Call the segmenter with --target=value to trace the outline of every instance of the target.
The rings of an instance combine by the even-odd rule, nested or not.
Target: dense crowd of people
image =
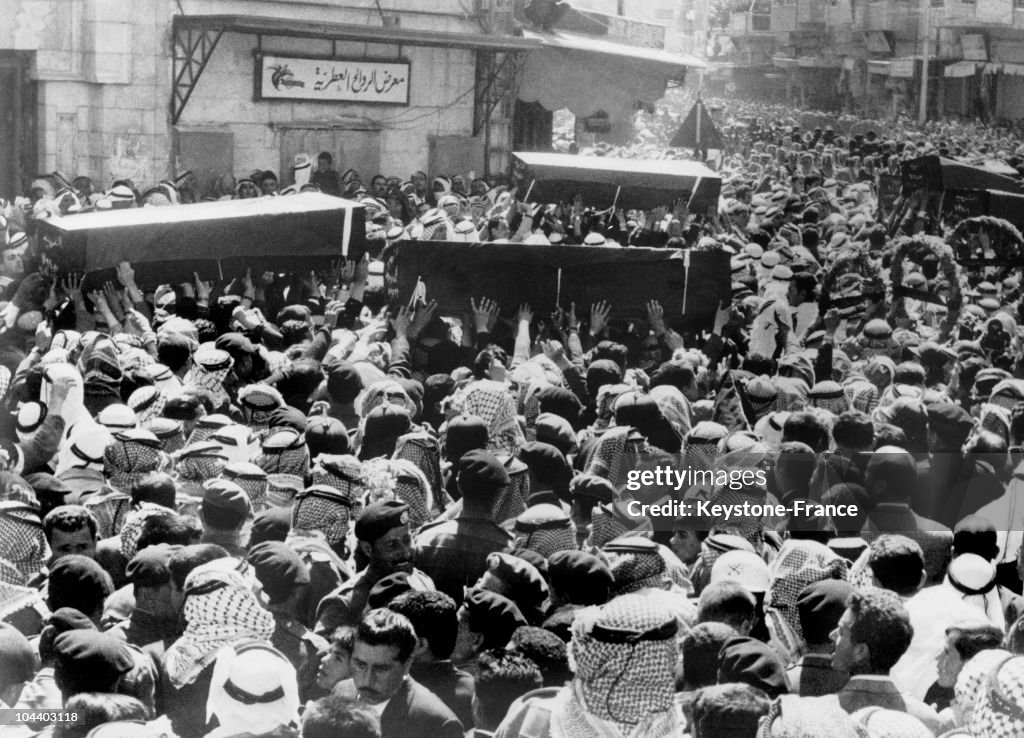
[[[33,241],[38,220],[93,210],[287,194],[271,171],[222,181],[206,196],[186,176],[142,192],[126,181],[96,193],[88,178],[40,177],[24,198],[4,204],[0,231],[0,429],[0,704],[38,718],[0,729],[13,735],[83,736],[526,737],[1024,736],[1024,509],[1021,505],[1024,386],[1020,266],[1012,263],[957,266],[947,243],[956,225],[923,210],[888,219],[879,210],[878,177],[925,153],[1022,167],[1024,147],[1007,132],[968,124],[900,125],[857,133],[802,128],[787,109],[724,101],[715,108],[728,144],[718,162],[724,185],[718,212],[690,213],[684,198],[639,212],[597,211],[566,192],[566,203],[530,204],[513,180],[413,175],[407,180],[336,172],[329,154],[296,165],[297,187],[357,198],[367,207],[368,258],[305,275],[244,274],[224,283],[138,284],[131,263],[117,264],[117,282],[84,293],[81,277],[40,270]],[[726,250],[731,253],[732,297],[704,332],[680,334],[655,299],[640,326],[615,320],[615,295],[589,306],[501,305],[481,294],[458,322],[411,294],[394,307],[370,270],[388,242],[403,238]],[[978,237],[1024,240],[1008,223]],[[680,471],[751,472],[681,478]]]

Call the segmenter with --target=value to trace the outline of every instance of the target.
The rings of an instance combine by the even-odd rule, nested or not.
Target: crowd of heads
[[[84,293],[80,277],[39,271],[32,245],[37,220],[123,206],[157,206],[198,200],[187,177],[140,194],[124,182],[97,196],[86,180],[37,182],[28,201],[5,207],[0,309],[0,702],[22,710],[75,712],[79,720],[45,727],[59,738],[111,734],[330,736],[474,735],[907,736],[1024,736],[1024,513],[1017,510],[1024,417],[1020,273],[1016,264],[955,265],[944,250],[956,226],[936,212],[886,218],[878,178],[926,152],[1021,166],[1010,132],[965,124],[841,133],[827,125],[804,131],[787,110],[723,103],[722,199],[717,211],[690,214],[684,204],[653,203],[649,212],[595,211],[578,202],[526,205],[506,183],[462,177],[361,178],[322,154],[303,188],[360,199],[367,207],[369,239],[452,238],[466,222],[467,240],[713,249],[730,252],[732,293],[705,331],[679,333],[656,299],[648,303],[646,320],[617,321],[613,294],[589,306],[500,305],[483,295],[454,317],[415,297],[392,308],[364,259],[309,274],[244,274],[223,283],[138,284],[130,262],[117,265],[117,282]],[[221,180],[212,199],[287,195],[272,172]],[[752,471],[740,484],[635,473],[660,470]],[[516,222],[491,224],[495,207]]]

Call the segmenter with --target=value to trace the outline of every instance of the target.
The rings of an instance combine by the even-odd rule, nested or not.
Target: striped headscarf
[[[674,615],[664,606],[638,594],[628,594],[616,598],[601,608],[587,608],[578,612],[572,625],[569,655],[576,676],[571,686],[563,690],[552,713],[552,723],[566,736],[598,735],[591,723],[590,717],[611,723],[622,736],[666,736],[679,734],[683,731],[675,708],[673,671],[677,660],[676,636],[678,623]]]
[[[229,461],[219,445],[211,441],[205,441],[198,443],[192,443],[180,450],[175,457],[175,471],[183,491],[191,497],[203,497],[203,483],[220,475]]]
[[[233,366],[233,360],[230,354],[220,349],[202,349],[193,356],[194,363],[184,382],[184,389],[190,392],[207,395],[212,398],[215,407],[220,408],[227,404],[230,399],[224,387],[224,382],[227,378]]]
[[[175,453],[185,446],[184,427],[180,421],[161,417],[151,418],[143,427],[153,433],[162,444],[162,450],[169,455]]]
[[[276,388],[263,384],[254,384],[242,388],[238,393],[238,402],[245,414],[247,425],[257,432],[264,433],[269,429],[270,418],[274,410],[285,406],[284,398]]]
[[[267,497],[269,485],[268,474],[252,462],[235,462],[227,464],[221,474],[221,478],[226,479],[236,484],[245,491],[250,500],[254,514],[258,514],[268,507]]]
[[[514,539],[511,548],[523,548],[531,550],[546,558],[560,551],[577,549],[575,525],[560,507],[550,504],[540,504],[528,508],[516,518],[513,528]]]
[[[145,474],[159,470],[165,462],[161,443],[151,431],[134,429],[114,434],[113,440],[107,447],[104,453],[104,472],[110,484],[122,492],[130,493],[135,482]]]
[[[274,617],[260,606],[252,590],[252,584],[233,568],[238,564],[232,559],[219,559],[197,567],[185,579],[182,613],[187,624],[184,634],[168,648],[165,657],[166,670],[172,685],[179,689],[194,682],[206,666],[212,662],[222,647],[249,640],[269,640],[275,629]]]
[[[502,451],[514,455],[525,442],[525,437],[517,419],[515,399],[505,384],[489,380],[477,380],[466,387],[464,394],[453,401],[449,416],[453,417],[460,414],[476,415],[484,420],[488,427],[488,450],[492,452]]]
[[[409,508],[409,527],[414,531],[434,518],[431,512],[433,505],[433,493],[425,477],[419,469],[410,462],[402,460],[389,460],[382,457],[363,462],[363,474],[367,490],[366,505],[383,500],[398,499],[406,503]]]
[[[352,509],[352,497],[334,487],[323,485],[313,485],[297,495],[292,512],[291,532],[295,534],[317,531],[323,533],[327,541],[333,548],[346,541],[348,535]]]
[[[166,517],[175,515],[175,511],[153,503],[143,502],[139,507],[126,515],[120,533],[120,550],[126,561],[131,560],[137,552],[137,545],[145,524],[147,520],[157,517]]]
[[[135,390],[128,399],[128,406],[134,411],[140,425],[144,427],[151,420],[160,416],[167,401],[165,394],[158,388],[154,386],[146,386]]]
[[[20,574],[26,583],[35,577],[44,567],[50,556],[50,549],[44,533],[42,523],[36,510],[31,506],[23,502],[14,500],[2,500],[0,504],[0,558],[10,563]]]

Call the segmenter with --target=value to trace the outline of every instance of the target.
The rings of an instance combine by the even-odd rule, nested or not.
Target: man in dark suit
[[[867,464],[865,485],[872,507],[863,537],[870,543],[883,534],[901,534],[917,542],[923,551],[927,576],[926,585],[942,583],[950,558],[953,536],[951,530],[937,521],[926,518],[911,510],[911,497],[917,481],[917,466],[912,455],[903,449],[893,446],[886,446],[876,450]]]
[[[835,647],[831,662],[833,670],[850,673],[850,679],[835,696],[807,698],[817,700],[838,700],[841,707],[851,714],[863,708],[873,706],[907,713],[917,718],[930,729],[938,733],[939,719],[935,711],[921,701],[900,692],[889,676],[889,672],[910,645],[913,633],[909,615],[898,594],[885,590],[872,588],[865,591],[851,594],[847,602],[847,608],[831,636]]]
[[[368,705],[380,716],[382,738],[462,738],[464,731],[463,726],[452,711],[436,696],[409,676],[418,639],[411,622],[405,617],[386,609],[368,611],[357,627],[351,659],[352,680],[360,701]]]

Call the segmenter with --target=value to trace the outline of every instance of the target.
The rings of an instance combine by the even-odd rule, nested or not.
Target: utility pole
[[[922,63],[922,75],[919,100],[918,123],[923,125],[927,118],[929,66],[929,40],[930,32],[929,15],[930,9],[929,0],[920,0],[921,25],[923,30],[921,51]]]

